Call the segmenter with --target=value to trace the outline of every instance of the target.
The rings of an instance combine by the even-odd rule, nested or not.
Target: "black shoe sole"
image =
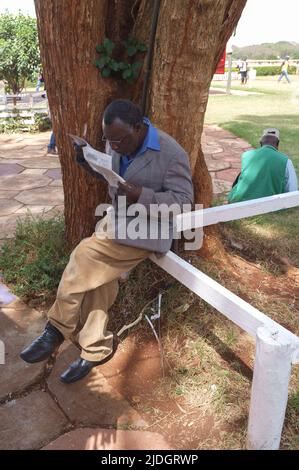
[[[34,364],[37,363],[42,362],[48,359],[53,355],[56,354],[59,348],[59,345],[56,349],[49,354],[48,354],[44,357],[33,360],[26,358],[26,353],[24,354],[21,352],[19,356],[25,362],[30,364]]]
[[[66,384],[70,384],[80,380],[87,376],[91,371],[93,368],[101,365],[111,360],[115,353],[118,345],[118,342],[116,346],[110,355],[105,357],[104,359],[100,361],[96,361],[94,366],[85,373],[79,377],[78,376],[76,377],[70,378],[72,379],[63,378],[61,374],[60,379],[60,381]]]
[[[91,370],[85,371],[87,372],[83,374],[78,377],[79,376],[71,378],[70,379],[64,378],[61,375],[60,377],[60,381],[65,384],[71,384],[76,382],[82,379],[88,375],[91,371],[93,369],[89,369]]]

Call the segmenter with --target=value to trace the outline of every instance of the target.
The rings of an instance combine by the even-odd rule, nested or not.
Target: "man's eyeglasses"
[[[108,143],[111,144],[119,145],[130,135],[132,134],[130,133],[126,135],[121,139],[119,140],[113,140],[109,139],[104,136],[102,136],[102,141],[106,143],[106,142],[110,142]]]

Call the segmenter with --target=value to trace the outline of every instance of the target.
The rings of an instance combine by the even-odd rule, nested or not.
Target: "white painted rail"
[[[299,191],[295,191],[293,192],[285,193],[278,195],[237,203],[218,206],[189,213],[184,213],[177,216],[177,228],[178,232],[202,227],[215,224],[221,222],[231,221],[276,211],[283,209],[299,206]]]
[[[171,251],[164,256],[159,258],[152,254],[149,258],[159,266],[249,334],[254,336],[257,340],[249,418],[247,441],[246,445],[248,449],[264,450],[275,450],[279,448],[288,396],[288,388],[291,372],[291,365],[299,362],[299,338],[291,332],[240,298]],[[215,207],[183,214],[177,216],[177,232],[196,229],[221,222],[235,220],[289,208],[299,206],[299,190],[289,193],[238,203]]]
[[[181,258],[171,251],[163,257],[158,258],[154,255],[151,255],[150,259],[170,274],[189,289],[219,311],[252,336],[256,338],[257,329],[262,326],[266,326],[268,328],[275,331],[280,332],[281,336],[292,343],[294,348],[294,362],[298,363],[299,359],[298,355],[299,349],[299,338],[251,305],[199,270]]]

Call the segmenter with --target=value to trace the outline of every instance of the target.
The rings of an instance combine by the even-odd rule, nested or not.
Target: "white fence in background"
[[[47,99],[44,91],[40,92],[23,93],[16,95],[4,94],[0,94],[0,118],[5,119],[15,117],[21,117],[27,120],[32,120],[34,114],[41,112],[48,113],[48,108]]]
[[[288,396],[288,389],[291,372],[291,365],[299,362],[299,338],[282,326],[194,267],[171,251],[163,257],[158,258],[151,254],[151,260],[216,309],[245,331],[256,339],[256,350],[249,417],[247,440],[247,449],[264,450],[275,450],[279,448]],[[244,202],[204,209],[202,217],[196,217],[196,212],[184,214],[177,216],[177,230],[197,229],[211,224],[263,214],[283,209],[299,206],[299,191],[293,192]]]

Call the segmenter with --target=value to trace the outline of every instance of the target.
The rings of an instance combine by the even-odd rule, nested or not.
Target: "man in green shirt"
[[[258,149],[246,151],[242,156],[242,165],[241,172],[236,179],[228,196],[229,203],[238,202],[265,197],[297,190],[297,179],[294,167],[291,160],[285,155],[278,151],[279,141],[279,129],[270,128],[264,130],[260,141],[261,147]]]

